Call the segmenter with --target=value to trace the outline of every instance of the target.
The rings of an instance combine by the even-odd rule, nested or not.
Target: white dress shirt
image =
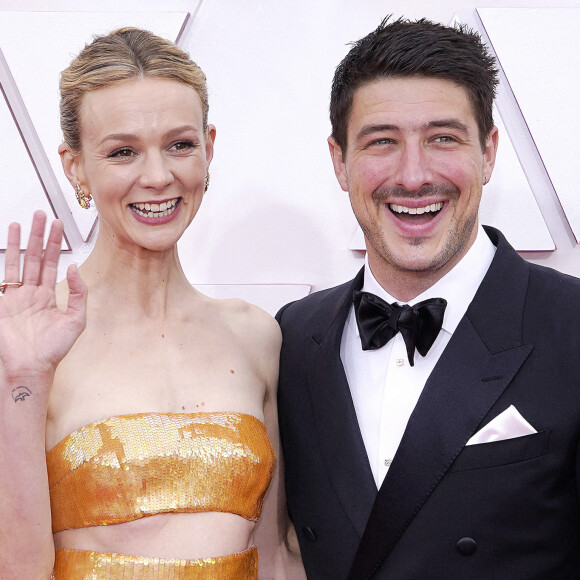
[[[402,438],[408,421],[428,378],[471,302],[491,263],[496,249],[480,225],[476,239],[466,254],[456,266],[430,288],[409,302],[411,306],[425,299],[436,297],[444,298],[447,302],[442,329],[427,355],[423,358],[416,350],[413,368],[409,365],[404,340],[399,332],[384,347],[363,352],[353,306],[347,318],[341,341],[341,357],[349,385],[360,429],[377,487],[380,487]],[[364,282],[363,290],[375,294],[389,303],[399,302],[378,284],[365,260]]]

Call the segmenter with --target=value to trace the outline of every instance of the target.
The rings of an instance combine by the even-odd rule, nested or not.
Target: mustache
[[[381,186],[372,192],[372,200],[377,203],[384,203],[390,199],[397,198],[418,199],[429,196],[434,196],[457,197],[460,193],[459,188],[453,185],[443,184],[425,184],[415,191],[411,192],[402,186]]]

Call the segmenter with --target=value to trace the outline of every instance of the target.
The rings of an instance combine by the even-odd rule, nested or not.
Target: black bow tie
[[[447,302],[441,298],[433,298],[418,303],[414,306],[394,304],[390,305],[379,297],[369,292],[356,291],[353,296],[356,318],[363,350],[374,350],[382,347],[400,331],[405,343],[410,365],[414,367],[414,353],[415,349],[424,357],[435,341],[442,326],[443,318]]]

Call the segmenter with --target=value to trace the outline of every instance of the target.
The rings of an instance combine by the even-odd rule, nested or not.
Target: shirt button
[[[457,543],[457,548],[460,553],[465,556],[470,556],[475,552],[477,544],[473,538],[465,537],[460,539]]]
[[[384,461],[384,465],[387,467],[391,467],[390,466],[392,462],[392,459],[385,459]]]
[[[400,358],[396,359],[396,365],[399,366],[403,366],[404,364],[404,360],[403,358]]]

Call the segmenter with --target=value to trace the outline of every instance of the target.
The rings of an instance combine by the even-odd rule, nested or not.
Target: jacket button
[[[316,533],[315,532],[311,527],[307,526],[303,526],[302,530],[304,535],[308,540],[312,541],[316,541],[317,537]]]
[[[465,556],[470,556],[475,552],[477,544],[473,538],[465,537],[460,539],[457,543],[457,548],[460,553]]]

